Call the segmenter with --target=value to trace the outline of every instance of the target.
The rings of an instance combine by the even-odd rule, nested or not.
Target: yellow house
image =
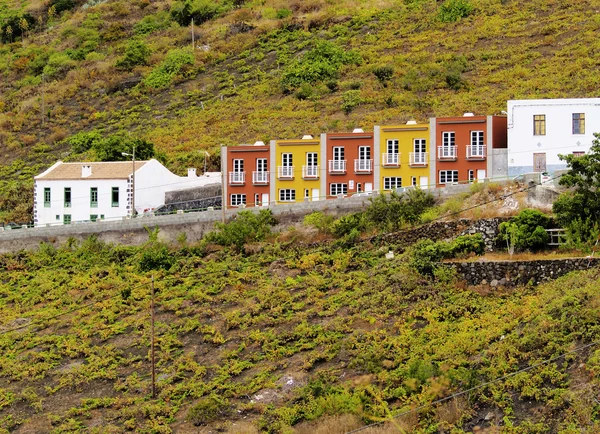
[[[379,160],[375,167],[374,190],[391,190],[401,187],[419,186],[424,189],[428,188],[431,184],[435,184],[435,180],[430,180],[431,156],[429,138],[429,124],[419,124],[414,121],[409,121],[406,125],[386,126],[374,126],[375,157]]]
[[[302,139],[290,140],[271,140],[271,158],[275,181],[271,183],[271,196],[277,204],[319,200],[325,198],[326,166],[324,162],[325,155],[323,142],[320,138],[316,139],[309,135],[305,135]]]

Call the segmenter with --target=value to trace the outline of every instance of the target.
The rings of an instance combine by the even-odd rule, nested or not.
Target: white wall
[[[581,99],[516,100],[508,101],[507,105],[508,113],[508,161],[509,175],[513,176],[519,174],[533,171],[533,153],[546,153],[547,171],[553,171],[567,166],[559,159],[558,154],[569,154],[575,152],[587,152],[591,146],[594,132],[600,132],[600,98]],[[573,134],[572,125],[572,113],[585,113],[585,134]],[[534,126],[533,115],[546,115],[546,135],[534,135]]]
[[[71,222],[90,220],[90,215],[104,215],[106,220],[126,216],[128,200],[127,193],[127,180],[36,180],[35,185],[36,214],[34,216],[36,226],[50,224],[62,224],[64,214],[71,215]],[[92,187],[98,187],[98,208],[91,208],[90,192]],[[64,208],[64,187],[71,187],[71,207]],[[112,187],[119,187],[119,207],[112,207]],[[51,207],[44,207],[44,189],[47,187],[51,188]]]

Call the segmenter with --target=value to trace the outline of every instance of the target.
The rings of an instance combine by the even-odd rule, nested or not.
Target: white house
[[[36,226],[52,224],[68,224],[72,222],[120,218],[131,216],[132,204],[131,190],[133,167],[133,162],[90,162],[65,163],[58,161],[53,166],[34,178],[34,222]],[[135,191],[134,200],[137,213],[149,212],[165,203],[165,192],[221,183],[221,172],[210,172],[197,177],[195,169],[188,169],[188,177],[176,176],[155,159],[147,161],[135,161]]]
[[[509,176],[530,172],[552,172],[556,170],[566,168],[566,164],[559,159],[559,154],[582,154],[588,152],[594,138],[593,133],[600,132],[600,98],[583,98],[576,99],[509,100],[507,104],[508,124],[508,170]]]

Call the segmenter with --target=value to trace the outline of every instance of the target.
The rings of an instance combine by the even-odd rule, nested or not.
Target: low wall
[[[493,287],[501,286],[510,287],[532,284],[536,285],[545,281],[552,280],[573,271],[583,270],[600,265],[600,258],[575,258],[571,259],[538,260],[530,261],[486,261],[464,262],[447,262],[440,265],[456,270],[457,274],[470,285],[489,285]]]

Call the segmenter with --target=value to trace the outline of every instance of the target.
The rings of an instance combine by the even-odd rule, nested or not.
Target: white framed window
[[[283,202],[292,202],[296,200],[296,190],[294,189],[280,189],[279,192],[279,200]]]
[[[443,170],[439,172],[439,183],[441,184],[454,183],[458,183],[458,170]]]
[[[370,160],[371,158],[371,150],[370,146],[359,146],[359,160]]]
[[[348,190],[348,185],[345,183],[331,183],[330,186],[330,195],[332,196],[336,196],[340,194],[347,194]]]
[[[267,172],[267,159],[265,158],[258,158],[256,161],[256,171],[259,172]]]
[[[308,189],[304,189],[304,198],[310,198],[310,190]]]
[[[445,147],[454,147],[455,145],[455,132],[443,132],[442,135],[442,146]]]
[[[401,187],[402,183],[402,178],[400,177],[384,177],[384,190],[390,190],[395,189]]]
[[[475,180],[475,175],[474,170],[469,170],[468,172],[468,176],[469,182],[471,182]]]
[[[422,154],[426,153],[426,139],[414,139],[413,146],[414,152],[418,154]]]
[[[484,144],[484,131],[471,131],[471,145],[474,146],[483,146]]]
[[[243,172],[244,170],[244,160],[242,159],[234,159],[233,162],[233,171],[237,173]]]
[[[231,194],[230,199],[230,205],[233,206],[238,206],[242,204],[246,204],[246,194]]]
[[[309,166],[313,167],[318,165],[318,157],[316,152],[310,152],[306,153],[306,165]]]
[[[333,147],[333,160],[335,161],[339,161],[344,160],[344,154],[345,156],[344,147]]]
[[[283,153],[282,156],[282,166],[285,167],[292,167],[293,165],[293,154],[291,153]]]
[[[413,176],[411,178],[411,185],[413,186],[417,186],[417,177]]]
[[[397,139],[388,139],[386,144],[387,146],[387,153],[390,154],[398,154],[399,152],[399,140]]]

